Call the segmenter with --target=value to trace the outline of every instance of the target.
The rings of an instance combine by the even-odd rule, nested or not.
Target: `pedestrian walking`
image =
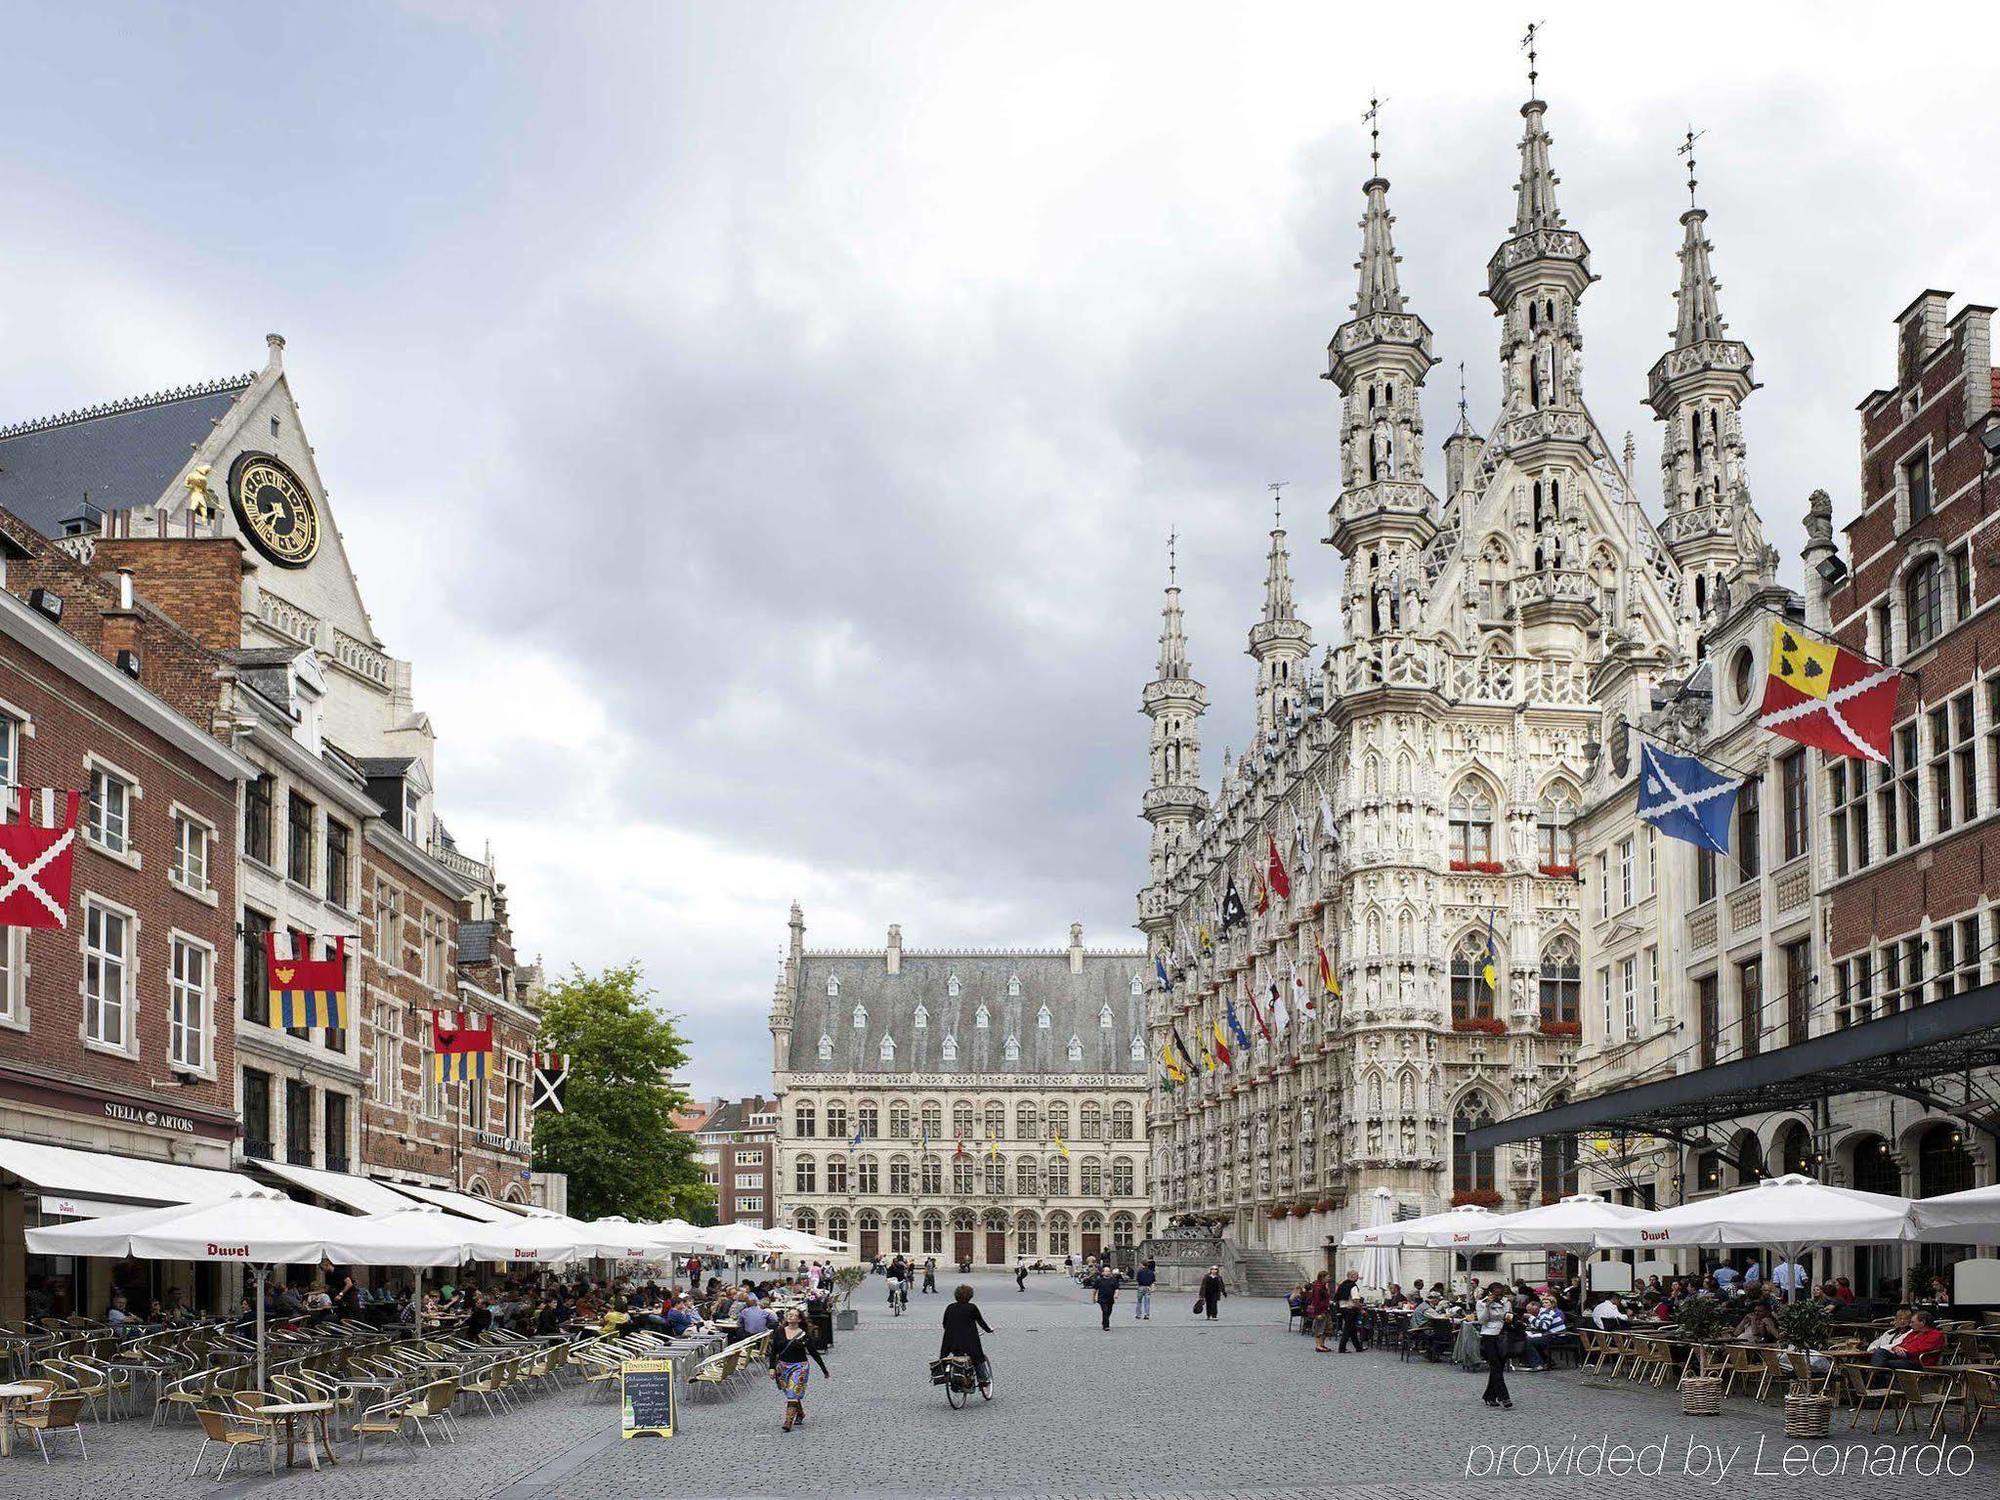
[[[935,1293],[937,1290],[935,1274],[936,1270],[936,1258],[932,1256],[926,1258],[924,1265],[924,1276],[921,1291],[925,1293]]]
[[[1206,1318],[1211,1321],[1217,1318],[1219,1301],[1227,1293],[1219,1265],[1212,1265],[1200,1282],[1195,1306],[1197,1312],[1205,1313]]]
[[[1358,1273],[1351,1269],[1335,1291],[1333,1298],[1340,1326],[1340,1338],[1335,1353],[1349,1352],[1350,1343],[1354,1352],[1365,1352],[1360,1326],[1361,1304]]]
[[[808,1336],[801,1311],[794,1307],[786,1312],[784,1325],[771,1340],[769,1359],[773,1382],[785,1401],[785,1412],[782,1430],[788,1432],[805,1419],[803,1400],[810,1372],[809,1362],[818,1364],[823,1374],[831,1376],[823,1358]]]
[[[1305,1306],[1308,1323],[1315,1340],[1314,1352],[1335,1352],[1328,1348],[1326,1340],[1330,1327],[1331,1294],[1327,1282],[1327,1272],[1321,1268],[1308,1291]]]
[[[1016,1275],[1017,1291],[1024,1292],[1027,1275],[1027,1268],[1025,1263],[1017,1262]]]
[[[1135,1276],[1136,1293],[1135,1300],[1135,1320],[1150,1320],[1152,1297],[1157,1278],[1155,1261],[1148,1259],[1140,1267]]]
[[[1103,1330],[1108,1331],[1117,1293],[1122,1283],[1122,1278],[1108,1263],[1101,1266],[1092,1284],[1101,1314]]]
[[[1475,1309],[1481,1351],[1489,1373],[1483,1400],[1488,1406],[1512,1409],[1512,1403],[1504,1377],[1507,1360],[1507,1349],[1516,1316],[1513,1304],[1505,1286],[1496,1282],[1489,1284]]]

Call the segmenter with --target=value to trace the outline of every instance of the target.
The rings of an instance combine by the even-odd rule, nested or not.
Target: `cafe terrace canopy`
[[[1494,1240],[1483,1237],[1500,1218],[1489,1209],[1476,1205],[1463,1205],[1439,1213],[1381,1226],[1351,1230],[1342,1236],[1342,1247],[1359,1248],[1387,1247],[1457,1249],[1494,1244]]]
[[[1971,1242],[1984,1243],[2000,1239],[2000,1184],[1913,1201],[1912,1212],[1918,1239],[1928,1242]]]
[[[1559,1249],[1585,1257],[1596,1247],[1596,1236],[1601,1230],[1650,1219],[1650,1210],[1617,1203],[1594,1194],[1582,1193],[1564,1197],[1556,1202],[1500,1217],[1491,1228],[1498,1237],[1486,1243],[1504,1247]]]

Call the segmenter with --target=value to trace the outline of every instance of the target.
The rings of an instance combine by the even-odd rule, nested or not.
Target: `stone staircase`
[[[1286,1297],[1301,1279],[1295,1267],[1289,1262],[1262,1249],[1239,1247],[1237,1253],[1240,1287],[1231,1287],[1232,1291],[1254,1296]]]

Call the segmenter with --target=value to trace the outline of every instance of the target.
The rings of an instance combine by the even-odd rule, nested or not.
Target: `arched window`
[[[1721,1153],[1715,1150],[1706,1150],[1697,1155],[1695,1177],[1697,1192],[1710,1193],[1720,1191],[1722,1158]]]
[[[1068,1160],[1058,1155],[1047,1159],[1045,1175],[1048,1196],[1068,1196],[1070,1180]]]
[[[1580,964],[1577,946],[1573,938],[1561,934],[1549,942],[1543,950],[1539,978],[1539,1014],[1543,1025],[1558,1023],[1568,1025],[1580,1024]]]
[[[893,1138],[904,1139],[910,1137],[911,1112],[907,1101],[897,1100],[891,1103],[889,1109],[890,1134]]]
[[[1963,1133],[1957,1126],[1941,1124],[1932,1127],[1922,1136],[1918,1151],[1919,1179],[1918,1196],[1927,1198],[1975,1187],[1973,1158],[1964,1145]]]
[[[801,1233],[813,1234],[817,1232],[818,1217],[810,1208],[800,1208],[792,1214],[792,1226]]]
[[[975,1133],[975,1111],[971,1102],[962,1100],[953,1104],[952,1119],[953,1134],[960,1138],[971,1138]]]
[[[1855,1144],[1853,1151],[1852,1185],[1858,1190],[1894,1196],[1903,1195],[1902,1173],[1888,1142],[1879,1135],[1870,1135]]]
[[[1479,778],[1467,778],[1452,795],[1449,807],[1449,855],[1455,865],[1465,866],[1493,862],[1494,802],[1489,788]]]
[[[843,1245],[850,1244],[849,1218],[845,1210],[835,1209],[828,1212],[825,1233],[826,1237]]]
[[[856,1177],[856,1192],[863,1195],[876,1195],[879,1191],[878,1161],[872,1156],[863,1156],[857,1164]]]
[[[830,1156],[826,1164],[826,1189],[829,1193],[840,1194],[848,1191],[848,1164],[844,1157]]]
[[[1904,585],[1904,601],[1907,651],[1915,651],[1925,646],[1939,634],[1943,627],[1943,570],[1941,562],[1935,555],[1916,563],[1907,576]]]
[[[1036,1105],[1031,1102],[1023,1102],[1017,1105],[1015,1115],[1017,1137],[1024,1140],[1033,1140],[1039,1138],[1039,1115]]]
[[[1797,1122],[1792,1122],[1782,1130],[1778,1139],[1776,1153],[1782,1174],[1814,1175],[1812,1139],[1807,1129]]]
[[[1132,1196],[1135,1190],[1135,1169],[1133,1161],[1129,1158],[1120,1157],[1112,1162],[1112,1193],[1117,1196]]]
[[[1035,1160],[1031,1157],[1022,1157],[1015,1163],[1015,1189],[1017,1196],[1035,1196],[1037,1192],[1037,1168]]]
[[[858,1107],[857,1116],[857,1128],[863,1139],[876,1139],[879,1135],[879,1107],[873,1100],[861,1102]]]
[[[999,1101],[988,1101],[983,1108],[983,1123],[985,1135],[988,1139],[995,1139],[1005,1136],[1005,1106]]]
[[[1038,1029],[1047,1030],[1052,1028],[1052,1014],[1048,1006],[1044,1004],[1039,1009],[1037,1015],[1037,1023]]]
[[[1114,1214],[1111,1221],[1111,1234],[1114,1247],[1121,1248],[1131,1248],[1135,1242],[1136,1222],[1133,1216],[1127,1213]]]
[[[1017,1253],[1025,1256],[1038,1254],[1038,1224],[1034,1213],[1023,1211],[1016,1216],[1016,1233]]]
[[[802,1101],[795,1107],[794,1118],[795,1135],[802,1138],[811,1138],[816,1136],[816,1109],[810,1101]]]
[[[1048,1104],[1046,1112],[1048,1135],[1051,1139],[1068,1137],[1070,1129],[1070,1112],[1067,1104],[1059,1101]]]
[[[1111,1138],[1115,1140],[1130,1140],[1134,1138],[1135,1114],[1133,1106],[1128,1102],[1121,1101],[1113,1105],[1111,1116]]]
[[[1004,1161],[996,1161],[989,1157],[984,1164],[985,1191],[989,1197],[1003,1197],[1006,1190],[1006,1170]]]
[[[961,1197],[972,1193],[975,1180],[975,1169],[972,1161],[953,1159],[952,1168],[953,1192]]]
[[[1575,844],[1572,826],[1576,802],[1573,790],[1566,783],[1556,782],[1545,791],[1537,810],[1538,844],[1538,861],[1543,871],[1574,872],[1576,864]]]
[[[1462,1104],[1453,1122],[1453,1176],[1454,1202],[1482,1202],[1495,1193],[1495,1152],[1491,1149],[1474,1151],[1467,1148],[1468,1132],[1492,1123],[1491,1111],[1483,1097],[1474,1094]]]
[[[937,1101],[927,1100],[922,1104],[920,1112],[922,1134],[934,1141],[942,1137],[942,1107]]]
[[[908,1254],[911,1250],[911,1222],[908,1214],[899,1212],[891,1215],[889,1222],[889,1236],[890,1250],[892,1254]]]
[[[826,1133],[829,1139],[846,1139],[848,1132],[848,1116],[846,1104],[840,1101],[829,1101],[826,1107]]]
[[[888,1173],[889,1191],[892,1195],[907,1196],[911,1191],[912,1182],[910,1164],[907,1158],[898,1157],[891,1160]]]
[[[1067,1255],[1070,1251],[1071,1222],[1068,1214],[1058,1211],[1049,1215],[1047,1223],[1048,1254],[1053,1255]]]
[[[795,1163],[795,1191],[802,1193],[811,1193],[816,1191],[817,1175],[815,1158],[808,1156],[800,1156]]]
[[[920,1173],[921,1191],[926,1195],[938,1195],[942,1190],[942,1164],[940,1159],[934,1156],[926,1156],[921,1163]]]
[[[1485,972],[1488,962],[1487,934],[1483,931],[1465,934],[1456,948],[1451,965],[1451,986],[1452,1014],[1455,1022],[1476,1019],[1491,1019],[1494,1015],[1494,990],[1486,983]],[[1498,958],[1495,954],[1496,976]]]
[[[1079,1135],[1081,1139],[1097,1140],[1102,1138],[1103,1120],[1103,1113],[1101,1104],[1094,1100],[1086,1100],[1079,1106]]]
[[[949,1063],[957,1061],[957,1045],[954,1037],[949,1035],[944,1039],[941,1049],[941,1060]]]
[[[933,1255],[942,1253],[944,1228],[942,1216],[933,1212],[924,1214],[920,1222],[920,1240],[922,1253]]]
[[[1542,1202],[1551,1203],[1578,1191],[1578,1166],[1577,1141],[1574,1134],[1543,1136],[1540,1148],[1540,1182]]]

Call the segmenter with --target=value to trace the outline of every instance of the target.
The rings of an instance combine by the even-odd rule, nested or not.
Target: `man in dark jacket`
[[[1204,1312],[1208,1320],[1216,1320],[1219,1300],[1227,1293],[1219,1266],[1212,1265],[1199,1284],[1197,1302],[1197,1307]]]
[[[1150,1313],[1153,1287],[1157,1283],[1155,1262],[1149,1259],[1140,1266],[1135,1276],[1137,1290],[1135,1302],[1135,1319],[1150,1320]]]
[[[1101,1313],[1103,1329],[1108,1332],[1116,1295],[1122,1283],[1122,1277],[1107,1263],[1101,1265],[1092,1285]]]
[[[1335,1353],[1348,1352],[1351,1343],[1354,1352],[1364,1352],[1360,1326],[1359,1282],[1357,1273],[1351,1269],[1335,1290],[1334,1303],[1340,1326],[1340,1337]]]

